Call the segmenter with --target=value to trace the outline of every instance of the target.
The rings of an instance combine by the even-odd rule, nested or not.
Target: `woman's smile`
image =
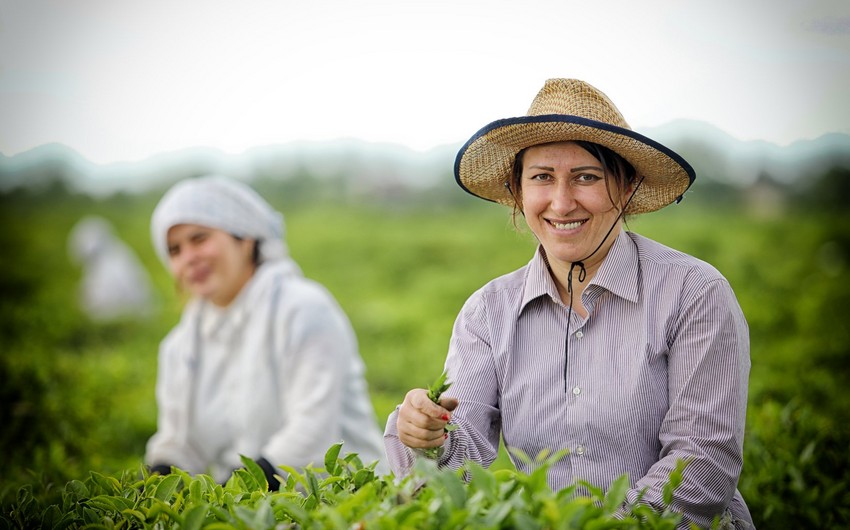
[[[572,221],[562,221],[548,220],[549,224],[554,227],[558,231],[565,232],[570,234],[577,233],[578,229],[582,227],[586,221],[586,219],[582,220]]]

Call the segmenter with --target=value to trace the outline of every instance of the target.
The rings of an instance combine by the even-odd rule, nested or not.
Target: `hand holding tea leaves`
[[[428,398],[434,403],[439,405],[441,395],[453,384],[447,380],[447,372],[443,371],[439,377],[428,389]],[[439,458],[441,453],[442,447],[434,447],[432,448],[424,449],[423,453],[426,457],[434,459]],[[451,423],[447,423],[444,428],[445,433],[451,432],[457,428],[457,425]]]

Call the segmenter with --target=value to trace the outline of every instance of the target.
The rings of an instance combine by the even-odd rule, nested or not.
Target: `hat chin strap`
[[[578,280],[581,284],[586,279],[587,271],[584,262],[598,252],[623,216],[631,201],[637,193],[640,186],[644,179],[642,176],[636,185],[633,192],[605,235],[595,249],[581,260],[571,262],[567,282],[567,291],[570,297],[568,312],[567,333],[565,343],[564,385],[565,394],[568,390],[567,375],[569,352],[569,341],[571,318],[573,311],[573,296],[572,279],[574,269],[578,268]]]

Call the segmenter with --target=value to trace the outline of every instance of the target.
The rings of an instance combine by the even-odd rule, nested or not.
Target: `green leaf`
[[[122,487],[116,478],[110,476],[106,476],[100,473],[91,470],[90,475],[92,482],[98,486],[102,490],[104,494],[108,495],[120,493],[122,491]]]
[[[275,502],[275,513],[281,513],[287,517],[288,519],[297,524],[302,526],[309,520],[309,512],[300,506],[300,505],[285,499],[277,499]]]
[[[347,453],[343,460],[346,464],[352,467],[357,470],[364,467],[362,461],[357,453]]]
[[[679,487],[683,479],[683,471],[689,463],[689,460],[683,459],[677,460],[675,468],[671,472],[669,476],[669,481],[663,487],[662,496],[665,506],[668,506],[672,503],[674,491]]]
[[[106,495],[99,495],[88,500],[87,503],[92,506],[106,512],[120,512],[134,507],[134,503],[129,499],[123,497]]]
[[[513,506],[508,502],[497,502],[487,513],[484,521],[485,527],[502,528],[504,522],[508,517],[513,509]]]
[[[202,498],[202,486],[203,482],[199,479],[193,479],[189,485],[189,499],[191,503],[196,504],[201,502]]]
[[[605,495],[603,508],[605,514],[610,515],[614,514],[623,504],[625,501],[627,493],[630,487],[629,478],[626,473],[615,480],[610,486]]]
[[[183,517],[184,517],[182,529],[180,530],[199,530],[201,529],[209,511],[208,505],[204,503],[205,504],[197,504],[189,508],[184,512]]]
[[[480,491],[489,499],[494,498],[497,492],[497,484],[496,479],[492,473],[485,469],[479,464],[470,460],[466,466],[470,474],[469,487],[471,491]]]
[[[133,520],[138,521],[139,525],[143,526],[146,518],[144,513],[138,510],[134,509],[128,509],[120,512],[127,518],[133,528]]]
[[[340,467],[338,463],[338,459],[343,445],[341,442],[332,445],[326,453],[324,458],[325,470],[332,475],[338,475],[340,471]]]
[[[66,484],[65,490],[65,494],[71,496],[76,499],[81,499],[89,497],[90,493],[88,487],[82,481],[78,480],[72,480]]]
[[[462,480],[455,472],[448,470],[443,470],[436,474],[437,483],[443,488],[448,495],[448,497],[455,509],[461,509],[465,507],[467,498],[466,493],[466,488]]]
[[[444,392],[450,387],[452,383],[447,381],[447,372],[444,370],[438,378],[428,389],[428,396],[431,401],[435,403],[439,403],[439,400],[443,392]]]
[[[260,466],[253,459],[243,455],[240,456],[241,461],[245,467],[253,481],[245,481],[252,483],[246,485],[250,491],[256,491],[260,490],[264,491],[268,491],[268,482],[264,472]]]
[[[154,494],[154,498],[167,503],[178,488],[180,481],[180,477],[174,474],[163,477],[162,479],[157,485]]]
[[[354,485],[357,490],[362,487],[367,483],[374,479],[374,472],[370,469],[364,468],[358,470],[354,475]]]
[[[321,491],[318,480],[314,471],[310,466],[302,468],[301,481],[308,495],[314,496],[317,500],[321,498]]]

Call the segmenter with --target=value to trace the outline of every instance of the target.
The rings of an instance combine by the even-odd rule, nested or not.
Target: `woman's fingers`
[[[440,400],[440,405],[445,409],[450,412],[456,408],[459,403],[456,398],[448,397],[442,397]]]
[[[441,445],[445,437],[444,429],[450,418],[451,412],[457,405],[457,400],[453,398],[442,398],[440,406],[434,403],[428,398],[426,389],[414,389],[407,394],[399,411],[397,426],[400,440],[406,445],[413,448],[422,448],[433,447]]]

